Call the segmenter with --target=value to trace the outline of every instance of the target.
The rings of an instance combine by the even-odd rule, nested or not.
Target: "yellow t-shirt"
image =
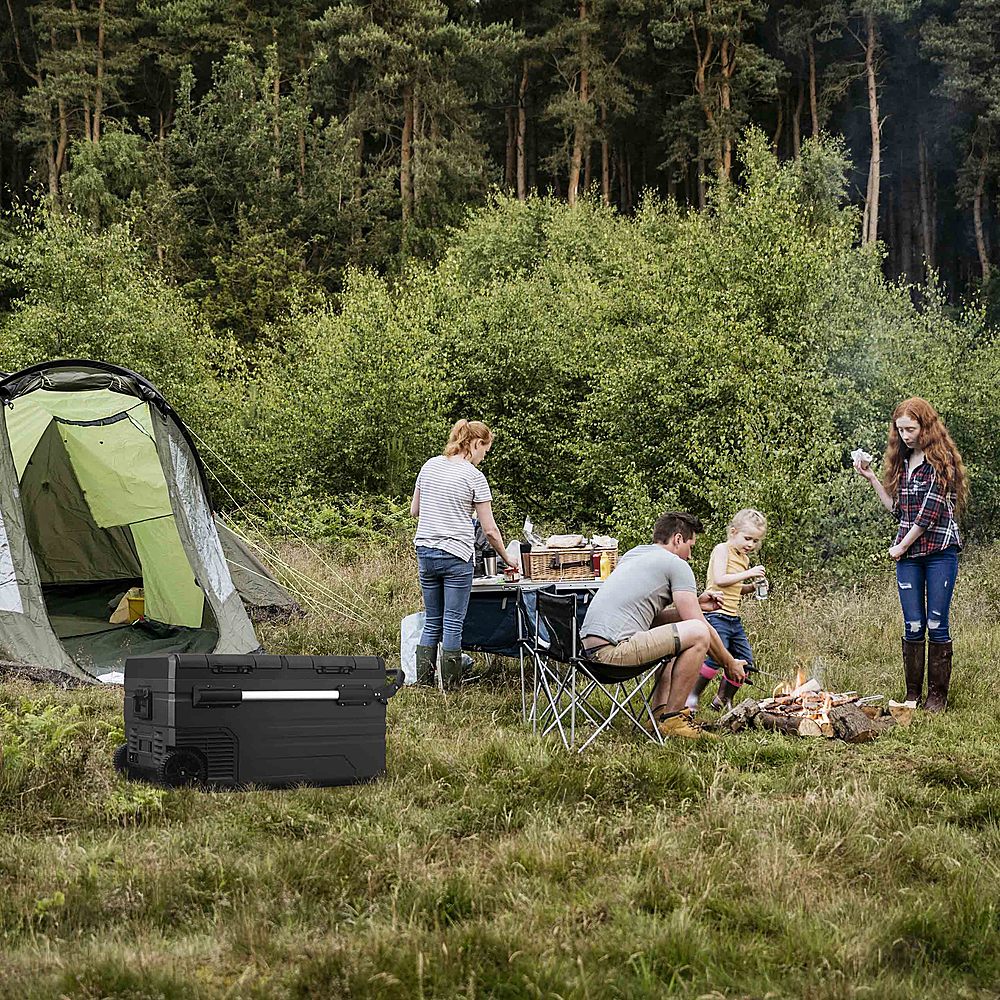
[[[710,558],[707,579],[707,590],[720,590],[724,595],[724,601],[720,612],[738,616],[741,597],[741,591],[744,580],[739,581],[726,587],[720,587],[714,581],[712,571],[712,561]],[[749,567],[749,555],[745,552],[739,551],[727,544],[727,562],[725,571],[727,575],[746,571]]]

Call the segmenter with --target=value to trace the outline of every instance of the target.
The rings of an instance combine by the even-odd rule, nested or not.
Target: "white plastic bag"
[[[411,685],[416,683],[416,647],[419,643],[425,620],[425,612],[421,611],[404,618],[401,622],[400,649],[400,661],[405,677],[405,684]]]

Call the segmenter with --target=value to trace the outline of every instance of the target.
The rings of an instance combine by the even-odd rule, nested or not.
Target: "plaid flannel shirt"
[[[900,523],[894,544],[899,543],[915,523],[925,529],[923,534],[912,544],[905,554],[906,559],[933,554],[951,546],[963,547],[954,513],[954,495],[944,493],[940,488],[936,474],[929,462],[925,461],[907,476],[905,469],[901,477],[894,512]]]

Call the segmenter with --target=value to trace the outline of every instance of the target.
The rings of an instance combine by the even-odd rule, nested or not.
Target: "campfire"
[[[761,700],[749,699],[742,701],[719,720],[719,728],[735,732],[754,727],[804,737],[838,739],[853,743],[865,742],[898,725],[908,726],[912,718],[913,706],[890,701],[885,705],[884,695],[861,696],[857,691],[835,692],[824,690],[819,680],[810,677],[800,668],[794,683],[783,681],[774,690],[772,696]]]

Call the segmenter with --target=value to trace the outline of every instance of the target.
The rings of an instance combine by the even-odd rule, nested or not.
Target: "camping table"
[[[584,614],[591,598],[602,585],[601,579],[592,579],[569,581],[536,581],[528,579],[510,583],[494,578],[480,578],[474,580],[463,632],[462,646],[464,650],[518,658],[523,676],[524,664],[524,640],[531,639],[535,621],[535,592],[545,588],[553,588],[560,593],[575,592],[580,595],[579,610]]]

